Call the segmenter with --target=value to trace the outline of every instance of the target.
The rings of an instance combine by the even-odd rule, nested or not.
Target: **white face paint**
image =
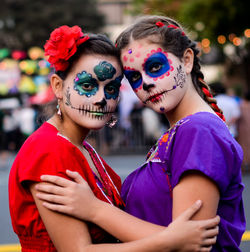
[[[184,64],[173,54],[167,52],[157,44],[153,44],[144,39],[131,42],[128,47],[122,50],[121,57],[124,69],[124,73],[134,91],[140,100],[147,106],[160,113],[165,113],[175,108],[179,104],[187,89],[186,80],[187,78]]]
[[[64,117],[85,128],[90,129],[101,129],[115,111],[117,105],[122,74],[120,67],[116,58],[99,55],[82,55],[65,80],[63,88],[63,103],[61,107]]]

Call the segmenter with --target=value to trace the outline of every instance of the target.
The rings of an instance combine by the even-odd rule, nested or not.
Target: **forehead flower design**
[[[182,31],[181,27],[179,27],[173,24],[169,24],[167,25],[163,23],[160,21],[159,21],[155,23],[157,27],[158,26],[160,28],[166,26],[168,28],[179,29],[180,30],[182,35],[185,36],[185,34],[183,30]]]
[[[105,81],[107,79],[111,79],[114,75],[116,73],[116,69],[113,66],[113,65],[105,61],[103,61],[98,64],[98,65],[94,67],[94,71],[98,79],[99,80],[101,81]]]

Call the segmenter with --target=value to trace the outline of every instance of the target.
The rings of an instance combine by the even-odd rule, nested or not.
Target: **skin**
[[[149,43],[145,40],[134,41],[126,48],[122,52],[122,57],[125,70],[130,70],[135,71],[140,74],[141,82],[135,89],[137,96],[149,107],[159,113],[164,113],[172,125],[177,121],[189,114],[201,111],[207,111],[213,113],[209,106],[202,100],[193,87],[190,74],[193,66],[193,55],[192,50],[188,49],[184,54],[181,60],[170,53],[166,53],[159,45]],[[87,198],[82,198],[82,192],[86,191],[84,183],[77,182],[82,185],[77,189],[74,185],[66,183],[63,191],[59,192],[57,187],[50,185],[36,185],[35,190],[42,192],[48,192],[53,194],[35,193],[34,196],[40,199],[61,204],[60,206],[45,202],[41,204],[49,209],[70,214],[78,218],[92,221],[102,227],[122,241],[132,241],[144,237],[162,230],[164,228],[154,225],[150,226],[146,223],[138,220],[131,216],[103,202],[96,200],[90,201],[96,203],[90,203],[86,204],[86,215],[79,210],[82,209],[82,202],[87,202]],[[198,173],[184,175],[173,191],[174,198],[173,207],[173,218],[177,220],[179,215],[188,207],[194,203],[198,198],[205,202],[204,206],[197,214],[191,217],[198,219],[205,219],[215,216],[219,198],[219,191],[215,184],[206,177]],[[156,76],[151,76],[150,70],[150,66],[144,67],[152,61],[156,61],[159,59],[168,61],[169,66],[166,67],[166,71]],[[42,180],[56,184],[65,179],[56,177],[54,181],[51,176],[44,176]],[[210,222],[210,227],[202,227],[206,230],[210,230],[209,237],[213,237],[216,233]],[[199,245],[199,249],[192,247],[191,251],[209,251],[212,247],[206,248]],[[72,189],[74,193],[64,201],[66,188]],[[180,247],[174,249],[185,251],[185,244],[181,243]],[[216,240],[207,239],[211,242],[206,241],[206,245],[211,245]],[[213,219],[213,224],[218,223],[218,219]],[[155,56],[155,52],[160,54]],[[194,189],[196,193],[192,195]],[[184,227],[184,223],[182,223],[182,228]],[[131,223],[133,227],[131,230]],[[70,200],[73,199],[74,203]],[[88,216],[94,213],[92,216]]]
[[[97,199],[87,184],[78,173],[67,170],[66,172],[68,176],[74,180],[75,182],[57,176],[43,175],[41,179],[51,183],[46,185],[42,184],[36,186],[36,189],[40,192],[36,195],[39,199],[44,200],[43,205],[47,208],[58,212],[62,212],[74,216],[79,219],[87,220],[95,223],[99,225],[104,229],[122,241],[134,241],[154,234],[163,229],[164,228],[138,219],[117,208]],[[217,241],[215,235],[219,234],[217,225],[219,221],[218,217],[211,220],[195,221],[184,222],[191,216],[190,213],[194,214],[193,210],[202,202],[198,200],[193,206],[182,213],[174,222],[169,225],[167,229],[170,233],[165,242],[170,241],[169,247],[171,251],[210,251],[211,247],[210,245]],[[50,202],[55,202],[58,204],[53,204]],[[46,195],[44,192],[50,193]]]

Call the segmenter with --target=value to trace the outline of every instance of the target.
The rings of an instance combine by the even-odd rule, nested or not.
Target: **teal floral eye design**
[[[96,79],[92,77],[92,75],[91,74],[86,72],[87,71],[82,71],[82,72],[77,74],[76,78],[74,80],[74,90],[76,90],[77,91],[79,95],[84,95],[88,97],[95,95],[98,90],[98,86],[99,87]]]
[[[104,92],[106,100],[107,99],[111,99],[111,98],[115,100],[116,99],[118,98],[121,84],[121,79],[122,81],[123,76],[120,76],[110,82],[104,87]]]
[[[98,64],[98,65],[94,67],[94,71],[99,81],[104,81],[108,79],[112,79],[112,78],[116,72],[116,69],[109,63],[105,61],[103,61]]]

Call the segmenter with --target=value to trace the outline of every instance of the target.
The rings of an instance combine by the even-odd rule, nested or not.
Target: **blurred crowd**
[[[116,112],[117,123],[111,130],[108,126],[101,130],[90,134],[89,140],[102,154],[131,153],[144,153],[149,150],[149,148],[160,136],[169,127],[168,122],[164,116],[160,116],[153,111],[147,108],[139,101],[128,83],[125,80],[122,85],[119,105]],[[41,105],[33,102],[35,96],[23,95],[18,98],[0,99],[0,146],[1,158],[5,158],[9,154],[17,152],[29,135],[37,129],[50,113],[44,112],[50,110],[51,105],[42,103]],[[2,107],[2,103],[6,101]]]
[[[250,171],[250,130],[249,132],[250,124],[250,91],[248,91],[241,97],[237,96],[233,88],[227,88],[220,82],[209,84],[217,101],[218,106],[222,109],[224,115],[226,120],[226,123],[232,136],[236,139],[243,148],[244,156],[242,167],[242,171]]]

